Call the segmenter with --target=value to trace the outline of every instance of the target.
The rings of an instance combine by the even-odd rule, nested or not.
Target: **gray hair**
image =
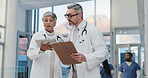
[[[57,19],[57,17],[55,13],[51,12],[47,11],[49,12],[45,12],[43,15],[42,20],[45,18],[43,17],[50,16],[56,21]]]
[[[81,5],[79,4],[71,4],[67,6],[67,9],[73,9],[78,13],[82,13],[82,20],[83,18],[83,9]]]

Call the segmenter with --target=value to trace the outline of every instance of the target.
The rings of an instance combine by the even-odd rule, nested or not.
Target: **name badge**
[[[124,72],[127,70],[123,69],[123,73]]]

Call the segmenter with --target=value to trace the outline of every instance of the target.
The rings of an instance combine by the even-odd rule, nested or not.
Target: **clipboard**
[[[40,40],[36,40],[37,45],[40,47],[41,47],[41,42],[43,42],[43,44],[48,44],[46,43],[50,42],[49,45],[56,43],[57,43],[56,39],[42,39]]]
[[[81,63],[83,62],[79,62],[72,58],[71,55],[73,53],[77,53],[77,51],[75,47],[72,42],[68,41],[69,42],[61,42],[55,43],[51,45],[56,52],[62,63],[66,65],[77,64]]]

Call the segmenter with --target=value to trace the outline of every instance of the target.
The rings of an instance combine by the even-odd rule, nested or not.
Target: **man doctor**
[[[123,78],[140,78],[140,72],[141,74],[140,70],[140,66],[136,63],[132,61],[132,53],[128,52],[125,54],[125,58],[126,62],[124,62],[120,65],[119,69],[118,78],[122,78],[121,75],[123,72]]]
[[[71,33],[69,34],[68,39],[68,40],[73,42],[78,52],[79,53],[74,53],[70,56],[74,59],[83,63],[79,64],[72,65],[69,76],[69,78],[100,78],[100,63],[106,59],[108,54],[107,55],[107,51],[105,43],[103,39],[103,35],[102,35],[101,31],[98,30],[98,28],[87,23],[87,21],[83,20],[83,10],[81,6],[82,5],[76,4],[72,4],[68,6],[67,7],[67,11],[65,15],[64,15],[67,19],[69,23],[69,25],[74,27]]]
[[[30,78],[62,78],[62,73],[60,60],[56,53],[53,51],[50,45],[47,45],[51,42],[49,42],[46,44],[41,43],[41,47],[38,46],[35,40],[52,39],[56,39],[56,41],[62,41],[63,39],[62,35],[59,34],[54,32],[54,30],[53,30],[56,24],[56,22],[57,18],[55,14],[51,12],[48,12],[44,13],[44,14],[42,19],[44,24],[45,29],[44,29],[41,31],[34,34],[33,33],[32,39],[30,43],[29,50],[28,48],[27,55],[28,57],[33,60],[31,72]]]

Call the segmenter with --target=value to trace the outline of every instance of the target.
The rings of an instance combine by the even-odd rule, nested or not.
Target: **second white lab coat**
[[[78,33],[76,42],[75,43],[73,39],[74,35],[74,28],[68,38],[68,40],[73,42],[78,52],[84,54],[86,58],[87,62],[83,62],[80,64],[76,64],[77,74],[78,78],[101,78],[100,75],[100,66],[101,62],[105,60],[107,57],[108,53],[105,42],[104,41],[103,35],[102,34],[98,29],[98,28],[87,23],[87,26],[86,26],[86,21],[83,20],[79,25],[78,27],[79,31],[79,33]],[[69,78],[72,78],[72,68],[71,68],[69,76]],[[85,25],[86,27],[87,32],[87,34],[85,30],[83,33],[83,36],[82,33],[83,29],[84,31]]]
[[[27,52],[27,56],[31,59],[33,60],[31,71],[31,73],[30,78],[50,78],[50,70],[51,54],[52,52],[55,53],[55,57],[54,72],[54,78],[62,78],[62,73],[60,60],[56,53],[55,52],[50,50],[46,50],[45,52],[41,52],[39,47],[38,47],[36,42],[35,40],[45,39],[45,37],[46,35],[46,38],[51,39],[55,39],[53,38],[57,39],[57,36],[61,37],[62,40],[62,36],[56,33],[53,33],[55,34],[51,37],[50,37],[47,35],[45,30],[42,30],[42,31],[35,33],[32,38],[30,44],[29,48]]]

